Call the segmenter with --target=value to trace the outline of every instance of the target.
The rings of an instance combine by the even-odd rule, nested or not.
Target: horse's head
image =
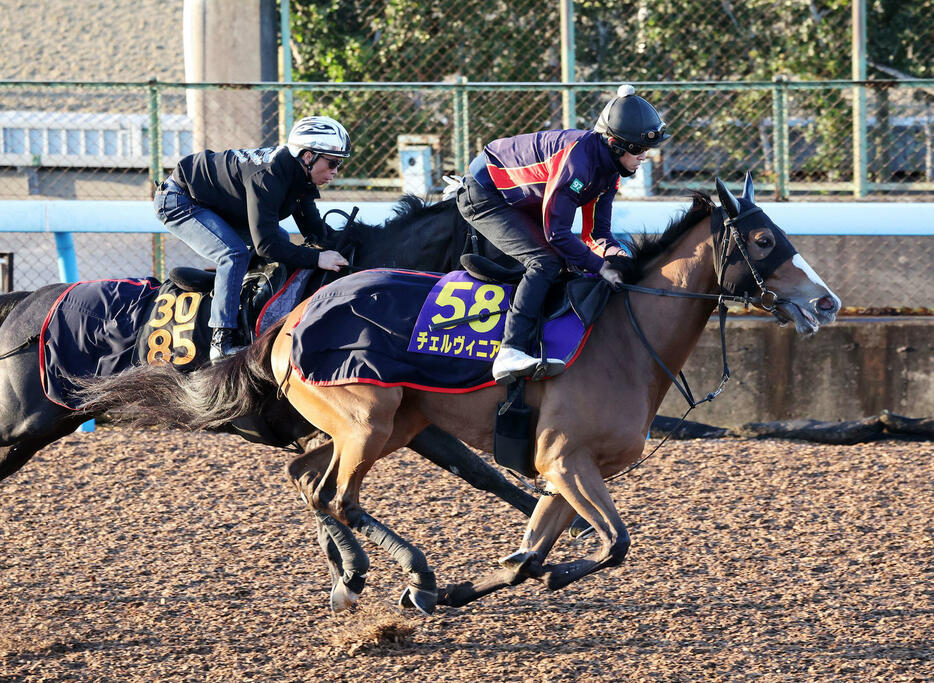
[[[841,305],[840,300],[827,286],[792,245],[787,236],[755,203],[751,174],[747,173],[742,197],[737,199],[718,178],[716,182],[720,203],[719,220],[712,220],[711,228],[714,232],[717,274],[722,289],[725,293],[742,296],[759,292],[760,299],[757,306],[772,313],[783,324],[793,321],[799,334],[810,335],[816,333],[821,325],[833,322]]]

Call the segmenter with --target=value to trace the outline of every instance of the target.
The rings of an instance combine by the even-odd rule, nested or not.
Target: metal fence
[[[461,171],[488,139],[561,125],[568,93],[574,93],[574,124],[590,128],[616,83],[454,83],[310,83],[246,85],[142,83],[0,83],[0,199],[149,200],[154,186],[184,154],[199,150],[279,144],[285,133],[281,93],[292,91],[295,116],[324,112],[345,121],[353,137],[355,153],[323,200],[396,200],[411,178],[403,161],[418,161],[430,199],[443,171]],[[670,198],[683,196],[693,188],[712,190],[716,175],[738,186],[746,169],[754,173],[760,199],[789,198],[793,200],[864,197],[888,201],[934,200],[932,80],[877,82],[834,81],[806,82],[778,80],[771,82],[640,83],[635,87],[660,109],[674,137],[652,156],[651,168],[631,194]],[[934,296],[932,279],[923,275],[934,258],[932,238],[873,238],[852,236],[835,240],[817,238],[817,262],[827,259],[822,274],[852,307],[928,309]],[[153,265],[204,264],[175,238],[85,233],[74,238],[82,278],[159,273]],[[16,253],[15,287],[32,288],[57,280],[53,235],[0,232],[0,251]],[[854,122],[855,101],[865,94],[864,119]]]
[[[461,80],[457,83],[297,83],[293,84],[43,83],[0,82],[0,198],[139,199],[151,197],[152,184],[172,168],[180,156],[206,148],[254,147],[279,144],[286,135],[281,93],[292,92],[295,117],[313,113],[333,115],[347,125],[356,151],[331,189],[352,200],[370,200],[400,193],[405,176],[400,150],[416,147],[428,148],[431,184],[437,184],[443,171],[460,172],[489,139],[561,126],[567,94],[573,93],[575,105],[570,117],[574,127],[589,128],[615,89],[616,83],[472,83]],[[893,199],[934,194],[934,80],[868,81],[793,81],[778,79],[772,82],[637,82],[636,89],[660,109],[673,138],[653,154],[652,174],[646,181],[648,196],[681,195],[693,187],[709,188],[715,175],[735,182],[750,169],[763,190],[783,199],[819,194]]]

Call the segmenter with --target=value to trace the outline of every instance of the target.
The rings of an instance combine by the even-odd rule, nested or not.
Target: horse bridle
[[[744,297],[740,299],[748,305],[750,303],[759,305],[765,310],[774,315],[777,305],[783,301],[776,293],[769,289],[749,255],[743,238],[737,226],[738,223],[758,213],[762,213],[762,209],[756,205],[740,213],[735,217],[724,216],[723,227],[729,229],[728,247],[721,250],[717,271],[718,285],[723,293],[724,287],[723,279],[725,272],[726,261],[729,253],[729,244],[735,244],[747,265],[752,276],[760,291],[760,295],[752,299]],[[734,295],[730,300],[737,300]]]
[[[689,406],[678,422],[654,449],[627,468],[607,478],[607,483],[632,471],[655,453],[677,430],[692,410],[702,403],[713,401],[723,390],[731,375],[727,360],[725,329],[727,312],[726,302],[742,303],[746,307],[757,304],[777,318],[776,307],[785,301],[766,286],[765,281],[749,255],[737,224],[763,211],[755,205],[734,217],[729,217],[723,208],[715,209],[724,213],[723,226],[714,242],[715,254],[714,260],[718,286],[721,290],[719,294],[658,289],[628,284],[617,285],[617,289],[625,290],[625,303],[630,322],[641,342],[655,362],[660,366],[685,399]],[[656,352],[646,337],[633,312],[629,295],[631,291],[661,296],[717,300],[723,366],[719,386],[700,400],[695,400],[683,371],[676,377]],[[760,291],[759,297],[725,292],[724,279],[730,244],[734,242]],[[730,231],[724,238],[723,232]],[[723,248],[724,239],[727,245]]]

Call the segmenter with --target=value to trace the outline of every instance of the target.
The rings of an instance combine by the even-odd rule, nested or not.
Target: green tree
[[[577,81],[618,81],[772,80],[778,74],[794,80],[849,79],[852,0],[609,0],[576,0],[575,11]],[[558,0],[293,0],[292,30],[297,79],[312,81],[450,81],[462,75],[472,81],[559,81],[560,73]],[[708,180],[710,170],[736,175],[750,166],[760,175],[771,175],[771,98],[769,93],[660,90],[648,97],[662,112],[675,136],[665,153],[687,173],[697,170]],[[409,92],[330,97],[312,93],[304,107],[328,110],[350,122],[357,138],[389,158],[394,141],[389,133],[440,132],[448,149],[451,109],[450,95]],[[851,112],[846,93],[830,90],[798,92],[792,99],[792,162],[798,176],[849,179]],[[931,76],[934,39],[934,0],[867,0],[870,62],[917,77]],[[502,92],[470,95],[470,139],[478,145],[496,137],[560,125],[560,97],[555,93]],[[577,125],[591,126],[610,93],[596,90],[578,97]],[[381,172],[374,157],[367,172]]]

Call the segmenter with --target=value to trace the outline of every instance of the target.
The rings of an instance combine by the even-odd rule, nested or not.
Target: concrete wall
[[[781,328],[769,317],[745,316],[727,319],[728,360],[733,374],[721,396],[693,411],[687,419],[730,428],[751,422],[804,418],[823,420],[851,420],[878,414],[884,409],[912,417],[934,417],[934,318],[842,318],[810,338],[801,338],[791,327]],[[722,366],[718,323],[712,319],[684,370],[697,400],[718,386]],[[681,417],[688,405],[675,388],[670,389],[659,414]]]
[[[275,81],[278,77],[277,47],[278,19],[276,2],[271,0],[184,0],[185,81],[190,82],[244,82]],[[187,93],[187,112],[193,121],[194,149],[218,149],[274,145],[278,143],[278,95],[274,92],[210,91],[192,90]],[[231,112],[236,112],[235,119],[223,118]],[[216,125],[219,120],[229,121],[224,126]]]

